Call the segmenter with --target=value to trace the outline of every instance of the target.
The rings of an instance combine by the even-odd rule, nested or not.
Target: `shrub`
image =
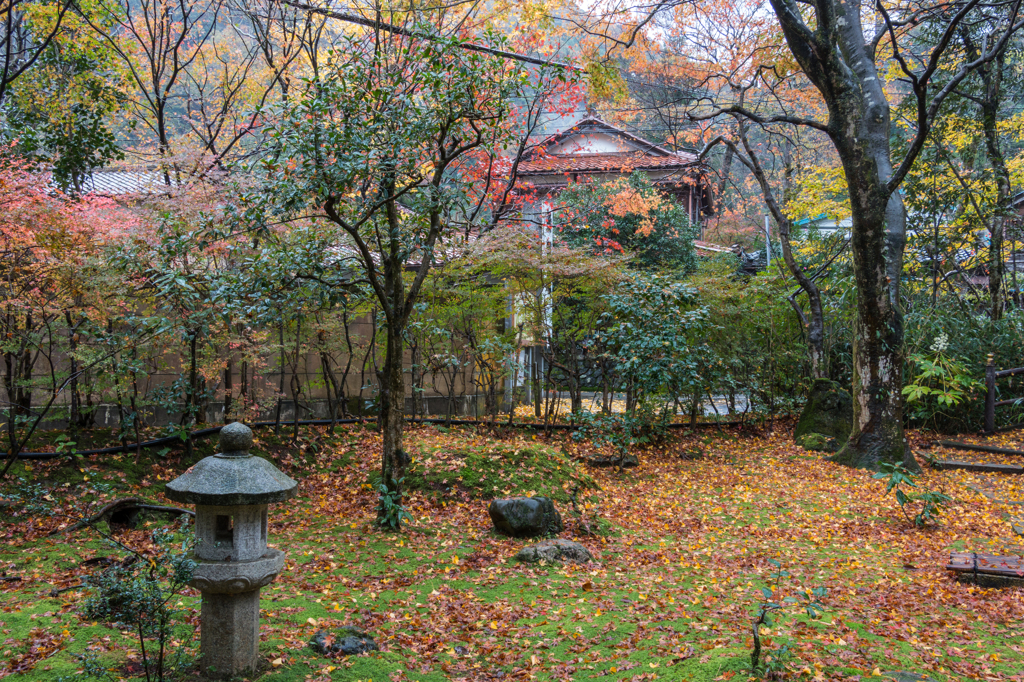
[[[1024,310],[1010,310],[1000,321],[992,321],[989,316],[950,305],[931,306],[918,299],[905,317],[908,389],[908,419],[919,425],[926,425],[942,432],[973,431],[982,428],[984,421],[984,375],[987,355],[992,352],[997,368],[1018,367],[1021,363],[1020,348],[1024,346]],[[1024,394],[1019,378],[1000,379],[998,384],[999,400]],[[996,411],[998,424],[1009,424],[1024,420],[1024,407],[1005,407]],[[918,393],[917,387],[924,387],[929,391]]]
[[[401,491],[405,478],[398,480],[395,489],[389,489],[387,485],[379,482],[376,486],[378,493],[377,522],[380,527],[395,531],[400,530],[402,522],[413,521],[405,506],[401,504]]]
[[[166,530],[158,530],[153,532],[153,541],[157,550],[154,556],[133,552],[127,561],[88,579],[89,591],[83,605],[83,614],[86,619],[111,623],[123,630],[132,631],[137,638],[146,679],[164,682],[170,667],[182,669],[187,665],[184,645],[178,648],[172,665],[168,666],[167,647],[182,611],[176,600],[182,590],[191,581],[196,565],[190,552],[195,540],[190,530],[178,535]],[[94,660],[85,660],[85,670],[93,676],[114,678]],[[123,544],[113,543],[122,550],[127,549]]]
[[[916,488],[916,474],[906,469],[902,463],[882,463],[880,472],[874,475],[874,479],[888,479],[886,490],[886,495],[893,491],[901,511],[909,523],[916,527],[922,527],[938,516],[943,506],[952,501],[948,495],[937,491],[924,491],[914,494],[907,494],[903,488]],[[911,503],[919,503],[917,515],[911,517],[907,511],[907,505]]]

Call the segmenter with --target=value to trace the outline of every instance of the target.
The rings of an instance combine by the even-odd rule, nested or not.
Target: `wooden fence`
[[[1024,367],[1015,368],[997,371],[994,364],[994,355],[990,353],[987,357],[986,378],[985,432],[989,434],[996,432],[995,419],[995,411],[997,407],[1001,407],[1024,403],[1024,396],[996,401],[996,383],[997,379],[1008,377],[1024,373]]]

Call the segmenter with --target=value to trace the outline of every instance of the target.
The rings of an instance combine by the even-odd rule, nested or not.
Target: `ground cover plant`
[[[595,555],[598,563],[574,567],[518,565],[511,559],[526,542],[493,534],[483,498],[462,488],[447,491],[411,487],[405,503],[413,519],[402,533],[381,532],[376,523],[377,496],[367,479],[376,466],[380,435],[359,425],[345,427],[314,456],[278,457],[281,467],[301,481],[297,500],[271,508],[270,540],[289,554],[286,571],[262,593],[261,651],[267,664],[260,679],[273,680],[710,680],[747,679],[751,674],[752,626],[779,569],[787,573],[781,594],[813,594],[825,613],[813,620],[795,611],[759,630],[761,660],[780,679],[860,680],[899,670],[923,673],[937,680],[1021,680],[1023,590],[987,590],[955,581],[942,569],[951,549],[1007,553],[1016,546],[999,505],[976,491],[986,484],[1003,500],[1024,499],[1019,480],[926,468],[917,483],[953,498],[935,522],[921,529],[908,525],[881,482],[868,473],[827,463],[778,432],[675,433],[667,442],[642,450],[639,469],[584,471],[595,483],[579,497],[593,498],[614,533],[587,535],[560,502],[568,526],[562,537],[583,542]],[[116,468],[92,460],[75,469],[55,462],[33,465],[33,476],[52,511],[42,515],[8,507],[2,533],[0,675],[15,680],[77,679],[86,655],[95,657],[117,680],[140,677],[137,636],[83,616],[86,592],[73,588],[117,552],[87,528],[64,536],[59,528],[106,501],[129,493],[160,501],[160,485],[181,473],[189,462],[171,457],[150,462],[145,477],[123,481]],[[593,454],[590,444],[524,432],[500,438],[488,432],[423,427],[409,432],[424,461],[461,462],[453,453],[561,452],[567,461]],[[375,636],[381,651],[333,660],[313,653],[306,644],[318,629],[336,629],[353,624]],[[187,589],[179,601],[183,616],[167,643],[169,656],[194,653],[199,596]],[[169,522],[150,517],[138,528],[109,527],[116,540],[154,557],[153,533]],[[686,455],[698,447],[706,455],[697,461]],[[512,459],[513,472],[532,459]]]

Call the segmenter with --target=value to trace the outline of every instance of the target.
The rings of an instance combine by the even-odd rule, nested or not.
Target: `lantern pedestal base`
[[[247,671],[255,670],[258,664],[259,628],[259,588],[251,591],[234,594],[203,593],[201,612],[201,668],[205,674],[212,677],[229,678]]]

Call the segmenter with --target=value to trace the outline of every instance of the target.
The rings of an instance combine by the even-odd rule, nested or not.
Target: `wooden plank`
[[[1024,475],[1024,467],[1020,466],[967,462],[951,460],[934,460],[933,467],[940,469],[958,469],[977,472]]]
[[[1024,451],[1005,448],[967,443],[956,441],[939,440],[934,442],[939,446],[968,451],[973,451],[986,452],[996,454],[1004,454],[1024,457]]]
[[[975,573],[989,575],[996,575],[1017,578],[1024,578],[1024,562],[1019,556],[1002,556],[965,552],[952,552],[946,569],[953,572],[962,573]]]

